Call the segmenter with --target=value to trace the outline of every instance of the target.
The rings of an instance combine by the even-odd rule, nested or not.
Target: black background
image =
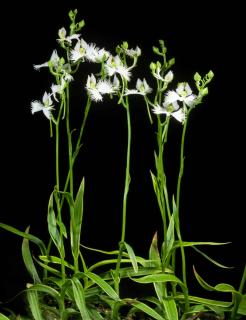
[[[158,39],[164,39],[168,49],[169,57],[175,57],[175,81],[190,81],[196,71],[203,74],[211,69],[216,75],[210,87],[210,93],[205,102],[191,116],[187,134],[185,173],[183,184],[181,221],[184,240],[233,242],[227,246],[208,250],[214,258],[225,264],[235,266],[233,270],[221,270],[210,266],[206,261],[191,254],[188,263],[190,269],[193,263],[210,283],[228,282],[238,287],[245,260],[245,226],[244,220],[245,176],[245,86],[244,82],[245,62],[243,50],[244,42],[242,10],[236,3],[217,7],[213,4],[182,4],[178,2],[152,1],[146,5],[141,2],[87,3],[83,1],[69,1],[43,1],[27,4],[15,5],[10,3],[1,6],[1,123],[0,127],[1,165],[0,221],[24,230],[30,224],[32,234],[46,238],[46,215],[48,199],[55,182],[53,141],[49,138],[49,123],[40,113],[32,117],[30,110],[30,101],[42,98],[44,90],[49,90],[50,79],[46,70],[34,71],[32,66],[48,60],[53,49],[57,48],[57,30],[63,26],[68,27],[68,11],[75,8],[79,10],[78,18],[85,19],[86,25],[81,32],[84,39],[112,51],[115,46],[126,39],[131,47],[140,46],[143,54],[139,61],[139,76],[149,78],[149,63],[156,58],[152,52],[152,45],[158,45]],[[93,106],[88,122],[84,143],[82,159],[77,167],[78,181],[84,174],[86,181],[86,206],[83,239],[83,244],[108,250],[116,248],[120,233],[121,200],[123,191],[126,132],[125,111],[119,106],[106,101]],[[131,108],[133,125],[132,182],[129,197],[128,225],[126,241],[134,247],[137,253],[147,257],[149,244],[155,231],[160,229],[160,219],[155,203],[148,172],[153,165],[153,132],[147,121],[144,105],[141,99],[136,98],[135,103]],[[0,301],[5,301],[15,295],[30,280],[26,273],[21,257],[21,238],[0,230],[1,263]],[[171,177],[175,177],[177,170],[178,139],[181,135],[177,123],[173,122],[170,137],[168,168]],[[83,101],[81,100],[82,82],[91,71],[87,65],[76,83],[72,98],[75,114],[73,119],[76,127],[79,118]],[[174,188],[175,180],[170,178],[170,188]]]

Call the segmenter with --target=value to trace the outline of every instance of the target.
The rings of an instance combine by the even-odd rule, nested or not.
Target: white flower
[[[46,62],[38,65],[33,65],[34,69],[37,70],[38,70],[43,67],[48,67],[48,63],[50,62],[55,68],[56,70],[57,68],[58,67],[60,58],[59,57],[56,50],[53,50],[52,54],[49,61]]]
[[[145,79],[144,78],[142,82],[142,80],[138,79],[136,85],[136,89],[126,89],[126,91],[124,95],[128,95],[135,94],[143,95],[143,96],[153,91],[147,83]]]
[[[86,52],[88,45],[82,38],[80,41],[79,39],[74,48],[74,49],[71,50],[70,54],[70,58],[73,62],[77,62],[80,58],[81,59],[85,58],[86,54]]]
[[[51,118],[51,111],[54,107],[52,103],[51,94],[47,94],[47,92],[45,92],[42,99],[42,104],[41,102],[36,100],[31,103],[31,111],[33,115],[36,112],[42,111],[46,117],[50,120]]]
[[[70,36],[66,36],[67,32],[65,28],[63,27],[60,29],[59,29],[58,33],[59,39],[56,40],[59,42],[63,42],[65,41],[69,43],[70,44],[71,44],[73,39],[77,39],[79,42],[79,38],[80,34],[74,34]]]
[[[163,103],[163,107],[162,107],[158,104],[154,106],[153,112],[156,114],[166,114],[168,116],[172,116],[177,120],[182,123],[184,122],[185,118],[185,112],[183,108],[178,109],[178,110],[173,107],[172,105],[166,106]]]
[[[133,58],[135,57],[139,57],[141,54],[141,50],[138,46],[134,49],[125,49],[125,51],[126,55],[127,55]]]
[[[57,85],[58,84],[52,84],[51,88],[52,94],[55,100],[58,101],[57,97],[56,96],[57,92],[58,93],[61,95],[63,92],[66,85],[66,82],[63,77],[61,80],[61,83]]]
[[[97,82],[95,77],[92,73],[91,76],[88,76],[86,86],[86,88],[90,95],[92,100],[97,101],[102,101],[104,93],[105,94],[111,94],[115,92],[115,88],[114,85],[116,84],[112,84],[110,81],[106,80],[99,79],[99,81]]]
[[[170,71],[165,75],[164,80],[164,82],[169,83],[172,81],[174,76],[172,71]]]
[[[86,88],[90,95],[92,100],[96,101],[102,101],[103,97],[102,96],[97,88],[97,84],[95,76],[92,73],[91,76],[88,76],[86,86]]]
[[[110,81],[106,80],[104,80],[100,79],[97,84],[96,87],[98,91],[102,94],[110,94],[114,93],[114,89],[112,83]]]
[[[101,49],[97,48],[95,44],[88,44],[86,50],[86,54],[85,56],[88,61],[93,62],[101,63],[102,61],[107,59],[109,57],[109,53],[103,48]]]
[[[120,82],[117,76],[115,74],[114,76],[113,83],[113,87],[114,91],[118,91],[120,87]]]
[[[192,95],[192,91],[188,83],[186,83],[182,82],[184,83],[179,83],[177,88],[175,91],[171,91],[167,92],[164,103],[165,107],[166,106],[170,104],[177,104],[177,101],[185,102],[184,103],[191,108],[194,103],[197,96],[193,94]]]
[[[164,77],[164,78],[162,77],[160,73],[161,71],[161,64],[159,63],[158,62],[155,69],[156,70],[152,72],[153,76],[157,79],[162,81],[168,84],[169,83],[172,81],[174,76],[172,71],[169,71]]]
[[[109,76],[115,75],[117,73],[121,75],[122,77],[128,81],[130,80],[131,73],[127,67],[123,65],[123,63],[118,55],[114,56],[116,57],[110,56],[106,62],[105,68],[106,72]]]

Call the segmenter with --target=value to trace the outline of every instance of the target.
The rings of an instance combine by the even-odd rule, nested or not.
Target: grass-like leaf
[[[139,301],[133,301],[131,304],[136,308],[142,311],[153,318],[157,320],[163,320],[164,318],[152,308],[144,303]]]
[[[197,272],[194,266],[193,267],[194,274],[197,280],[202,287],[206,290],[210,291],[227,292],[235,294],[238,294],[238,291],[234,289],[234,287],[229,284],[223,283],[217,284],[216,286],[212,286],[207,283]]]
[[[47,217],[48,223],[48,227],[49,233],[51,237],[53,242],[57,248],[61,256],[64,256],[64,249],[63,244],[59,230],[57,227],[57,223],[53,205],[53,193],[52,193],[49,200],[48,209],[48,213]]]
[[[149,265],[149,267],[154,267],[161,268],[161,260],[158,248],[158,239],[157,232],[155,232],[154,237],[153,237],[149,251],[149,260],[151,261]]]
[[[100,287],[108,296],[114,300],[118,301],[119,300],[119,296],[118,295],[112,287],[105,281],[99,276],[91,272],[86,272],[86,276]]]
[[[3,223],[0,223],[0,227],[10,232],[20,236],[24,238],[29,240],[34,243],[39,247],[42,254],[42,255],[46,255],[46,247],[42,240],[41,241],[38,237],[31,235],[31,234],[20,231],[19,230],[15,228],[10,226]]]
[[[74,270],[74,266],[69,263],[66,261],[62,261],[60,257],[54,256],[39,256],[39,259],[47,263],[51,263],[61,265],[63,262],[64,264],[64,266],[72,270]]]
[[[30,308],[32,314],[35,320],[43,320],[43,319],[40,308],[38,295],[37,291],[30,289],[31,290],[27,290],[27,298]]]
[[[22,255],[24,263],[28,271],[34,282],[35,283],[41,283],[41,281],[38,274],[35,266],[33,261],[29,246],[29,241],[27,238],[23,238],[22,245]],[[29,227],[28,227],[25,232],[28,234],[29,231]]]
[[[75,277],[72,279],[71,279],[73,291],[75,301],[78,308],[80,312],[81,316],[83,320],[92,320],[87,309],[86,303],[85,300],[84,289],[82,285],[79,280]]]
[[[180,280],[175,276],[171,274],[161,273],[159,274],[153,274],[149,275],[139,278],[132,278],[132,280],[138,283],[143,283],[141,284],[160,282],[158,283],[172,282],[177,283],[184,291],[186,288],[182,281]]]
[[[10,318],[8,318],[8,317],[1,313],[0,314],[0,320],[10,320]]]
[[[173,298],[163,299],[163,303],[167,320],[179,320],[177,306],[175,300]]]
[[[234,267],[229,267],[222,264],[216,261],[200,250],[194,246],[192,248],[205,258],[212,263],[217,266],[221,268],[229,269]]]
[[[138,271],[138,265],[136,256],[131,246],[125,242],[124,244],[128,254],[134,270],[137,274]]]
[[[76,197],[74,205],[74,210],[71,216],[71,240],[72,252],[75,259],[78,259],[79,254],[80,240],[82,224],[83,216],[83,208],[84,188],[84,178],[81,183],[77,194]]]

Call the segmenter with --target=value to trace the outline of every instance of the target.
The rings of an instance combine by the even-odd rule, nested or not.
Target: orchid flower
[[[152,92],[152,90],[144,78],[142,82],[142,80],[138,79],[136,85],[136,89],[126,89],[126,91],[124,95],[128,95],[137,94],[145,96],[147,94]]]
[[[70,44],[71,44],[73,39],[75,39],[79,41],[80,34],[74,34],[70,36],[67,36],[67,32],[65,28],[63,27],[60,29],[59,29],[58,33],[59,39],[56,40],[59,42],[65,42],[65,41],[69,43]]]
[[[32,114],[36,113],[37,112],[42,111],[46,117],[50,120],[51,118],[51,110],[54,109],[53,103],[51,98],[51,94],[47,94],[47,92],[45,92],[42,99],[42,102],[36,100],[31,103],[31,110]]]
[[[108,75],[111,76],[117,74],[117,73],[121,75],[125,80],[130,81],[130,78],[131,74],[129,70],[123,63],[118,55],[114,56],[109,56],[109,57],[106,62],[105,66],[105,70]]]
[[[59,61],[60,59],[57,53],[57,50],[53,50],[52,54],[49,61],[46,62],[41,64],[36,65],[34,64],[33,66],[35,70],[38,70],[43,67],[49,67],[49,63],[51,63],[57,70],[58,64],[59,66]]]
[[[168,116],[172,116],[177,120],[182,123],[184,122],[185,118],[185,112],[183,108],[177,109],[175,106],[171,105],[165,105],[165,103],[163,103],[163,107],[158,104],[154,106],[153,112],[156,114],[165,114]]]
[[[115,92],[114,84],[107,80],[102,80],[101,78],[98,82],[93,74],[90,75],[92,76],[88,76],[86,86],[86,88],[90,95],[92,100],[96,101],[102,101],[104,93],[105,94],[111,94]]]
[[[164,105],[166,106],[170,104],[178,104],[178,101],[184,102],[188,107],[192,107],[194,104],[197,97],[197,96],[193,94],[191,89],[188,83],[182,82],[183,83],[179,83],[177,89],[174,91],[168,91],[165,98]]]

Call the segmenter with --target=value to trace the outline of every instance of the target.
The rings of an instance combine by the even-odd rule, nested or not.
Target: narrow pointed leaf
[[[238,311],[237,310],[238,314],[240,314],[246,316],[246,294],[244,294],[241,299],[239,306]]]
[[[72,285],[74,297],[76,304],[80,312],[81,316],[83,320],[91,320],[91,318],[89,315],[86,304],[85,300],[84,289],[82,285],[78,279],[76,278],[74,278],[70,281],[72,281]]]
[[[125,243],[124,244],[128,254],[134,270],[137,274],[138,271],[138,265],[136,256],[132,248],[129,244]]]
[[[87,272],[85,275],[100,287],[108,296],[114,300],[119,300],[119,296],[118,295],[112,287],[105,281],[102,278],[95,274],[91,272]]]
[[[48,222],[48,227],[49,233],[51,237],[53,242],[57,248],[59,252],[63,257],[64,255],[64,248],[62,242],[61,236],[59,231],[57,227],[57,223],[55,214],[53,206],[53,193],[52,193],[49,200],[48,209],[48,214],[47,218]]]
[[[10,320],[10,318],[8,318],[8,317],[1,313],[0,314],[0,320]]]
[[[144,283],[142,284],[148,283],[152,283],[159,282],[163,283],[168,282],[173,282],[179,284],[182,289],[186,289],[185,286],[181,280],[180,280],[175,276],[171,274],[167,274],[161,273],[163,274],[153,274],[149,275],[139,278],[132,278],[132,280],[138,283]]]
[[[22,242],[22,255],[24,263],[27,269],[27,270],[32,278],[34,283],[41,283],[41,281],[38,274],[35,266],[33,261],[29,246],[29,240],[25,238],[24,238]],[[29,227],[28,227],[25,232],[28,234],[29,231]]]
[[[46,253],[46,249],[45,245],[42,240],[41,241],[38,237],[31,235],[31,234],[20,231],[17,229],[8,225],[1,223],[0,222],[0,227],[10,232],[20,236],[29,240],[34,243],[39,247],[42,254],[43,255],[47,254]]]
[[[163,304],[165,309],[166,317],[169,320],[179,320],[177,306],[175,300],[172,298],[168,299],[163,299]]]
[[[228,267],[216,261],[200,250],[195,247],[191,247],[205,258],[211,262],[215,265],[221,268],[225,268],[228,269],[233,267]]]
[[[154,237],[153,237],[149,251],[149,258],[151,262],[150,261],[149,267],[155,267],[160,268],[161,266],[161,261],[158,246],[158,239],[157,232],[155,232]]]
[[[139,301],[134,301],[136,302],[132,302],[132,304],[133,306],[147,314],[157,320],[162,320],[165,318],[159,314],[153,309],[144,303]]]
[[[79,253],[80,241],[82,225],[83,215],[83,208],[84,188],[84,178],[81,183],[77,194],[76,197],[74,205],[74,209],[71,216],[71,242],[73,254],[74,258],[78,259]]]
[[[30,308],[32,314],[35,320],[43,320],[41,313],[40,307],[39,305],[39,301],[37,292],[33,290],[27,290],[27,298]]]

